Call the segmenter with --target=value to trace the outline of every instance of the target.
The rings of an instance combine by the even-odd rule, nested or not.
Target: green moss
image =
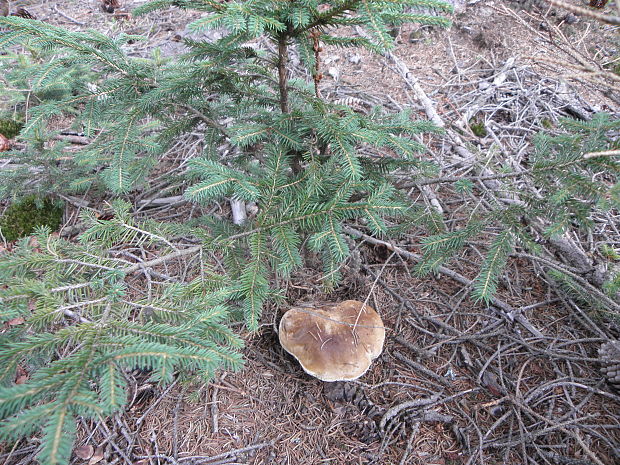
[[[29,196],[18,202],[11,204],[0,218],[0,226],[2,233],[7,241],[13,241],[19,238],[31,234],[37,226],[47,226],[56,231],[60,226],[62,222],[63,209],[48,198],[42,199],[38,199],[34,196]]]
[[[16,121],[12,119],[0,118],[0,134],[1,134],[10,139],[11,139],[18,135],[23,125],[23,123]]]
[[[473,118],[469,120],[469,126],[474,135],[481,138],[486,136],[487,132],[484,123],[480,121],[478,121],[474,118]]]
[[[620,261],[620,254],[612,247],[606,244],[602,244],[599,248],[600,253],[606,258],[610,260],[616,261]]]
[[[546,118],[543,118],[541,121],[541,125],[546,129],[551,129],[553,128],[553,124],[552,121]]]

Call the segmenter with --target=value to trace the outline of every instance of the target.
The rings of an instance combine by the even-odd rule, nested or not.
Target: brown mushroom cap
[[[379,356],[382,351],[385,335],[385,330],[382,320],[373,308],[358,301],[350,300],[337,304],[330,304],[317,308],[293,307],[282,317],[279,327],[279,340],[284,349],[296,358],[307,373],[324,381],[345,381],[357,379],[367,371],[373,359]]]

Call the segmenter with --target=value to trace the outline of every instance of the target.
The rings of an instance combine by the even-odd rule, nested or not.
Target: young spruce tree
[[[480,270],[474,281],[473,295],[476,299],[488,302],[497,291],[498,282],[510,255],[518,249],[544,256],[542,242],[559,238],[565,233],[586,234],[594,228],[593,217],[620,209],[620,164],[614,158],[619,146],[617,132],[620,128],[620,120],[611,118],[608,114],[598,113],[589,122],[565,118],[561,120],[555,134],[545,132],[537,134],[533,140],[534,151],[529,158],[529,166],[526,170],[498,174],[493,181],[501,183],[497,188],[507,194],[518,193],[518,199],[506,205],[496,205],[485,211],[473,213],[465,226],[460,229],[442,232],[423,239],[424,260],[416,268],[422,274],[432,272],[462,251],[470,242],[483,235],[492,238]],[[591,308],[606,309],[618,318],[620,314],[620,273],[616,267],[605,273],[604,282],[598,287],[588,284],[584,278],[578,283],[560,266],[552,266],[549,273],[560,286]],[[462,185],[467,189],[473,188],[472,182],[461,178]],[[523,190],[523,185],[536,187]],[[586,276],[593,270],[586,270]]]
[[[29,108],[20,137],[26,144],[25,150],[6,153],[13,164],[0,172],[0,196],[45,192],[106,192],[130,200],[160,156],[182,135],[197,131],[204,135],[204,154],[191,160],[181,179],[193,183],[185,192],[186,199],[203,205],[226,197],[256,203],[258,213],[242,225],[208,215],[185,225],[135,220],[128,201],[114,201],[112,219],[102,220],[87,212],[82,219],[87,229],[76,244],[39,229],[34,239],[24,239],[0,261],[2,317],[10,329],[0,335],[0,376],[5,384],[0,390],[0,439],[9,440],[42,430],[41,463],[67,463],[75,434],[75,417],[100,418],[121,410],[126,403],[125,370],[138,367],[152,371],[152,378],[165,385],[178,372],[195,372],[208,379],[218,367],[239,368],[239,339],[225,326],[239,308],[249,330],[257,330],[264,302],[279,291],[271,286],[275,275],[286,277],[303,263],[303,245],[323,257],[325,287],[335,286],[340,277],[339,268],[350,252],[341,227],[345,220],[362,217],[373,234],[389,233],[387,218],[411,216],[415,210],[393,189],[389,173],[403,169],[419,175],[433,174],[433,167],[416,156],[425,149],[411,136],[439,130],[426,121],[414,121],[409,113],[389,114],[377,108],[367,115],[323,99],[320,92],[322,46],[361,46],[377,52],[392,47],[391,27],[412,21],[436,25],[449,24],[442,15],[418,14],[419,9],[450,12],[450,5],[435,0],[219,1],[157,0],[137,10],[137,14],[171,6],[200,9],[206,14],[192,25],[193,29],[225,28],[227,34],[217,42],[185,41],[189,51],[179,59],[163,60],[156,52],[152,59],[131,58],[124,50],[129,36],[110,38],[95,32],[72,32],[44,23],[16,18],[0,18],[0,49],[23,44],[32,56],[5,74],[4,92],[10,91],[17,108]],[[164,274],[144,288],[130,287],[130,276],[149,267],[194,255],[200,259],[186,265],[194,278],[189,282],[175,282]],[[72,118],[73,124],[91,143],[69,155],[50,122],[61,116]],[[297,52],[309,79],[289,79],[289,57]],[[221,255],[226,270],[212,271],[201,259],[210,250]],[[19,365],[31,374],[24,384],[11,384]],[[142,264],[131,250],[146,250],[159,256]],[[261,37],[272,43],[267,50],[254,46]],[[369,38],[352,33],[361,26]],[[387,148],[391,156],[379,156]]]

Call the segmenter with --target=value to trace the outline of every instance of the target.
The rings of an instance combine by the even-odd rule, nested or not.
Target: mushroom
[[[0,134],[0,152],[7,151],[10,149],[10,144],[11,146],[9,139],[7,138],[2,134]]]
[[[368,369],[372,361],[379,356],[382,351],[385,335],[384,325],[380,317],[372,307],[359,301],[350,300],[335,304],[329,304],[319,307],[293,307],[282,317],[279,327],[279,339],[283,348],[297,359],[307,373],[323,381],[329,382],[354,380],[363,375]]]

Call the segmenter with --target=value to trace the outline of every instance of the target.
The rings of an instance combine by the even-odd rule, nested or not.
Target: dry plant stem
[[[433,352],[423,349],[414,345],[400,336],[396,335],[398,336],[394,336],[394,340],[416,354],[418,357],[425,358],[429,358],[433,356]],[[378,281],[378,276],[377,279]]]
[[[53,10],[60,15],[66,19],[78,25],[83,26],[85,25],[85,23],[79,21],[63,12],[59,9],[57,5],[53,5]]]
[[[614,81],[620,81],[620,76],[604,70],[598,69],[583,59],[580,55],[570,48],[564,50],[581,64],[578,65],[564,60],[543,56],[530,56],[524,57],[535,61],[544,62],[556,67],[563,67],[575,70],[578,76],[586,78],[588,75],[605,77]],[[568,41],[564,36],[563,40]],[[559,31],[556,25],[555,29]]]
[[[310,32],[310,36],[313,40],[313,48],[315,56],[315,66],[313,78],[314,82],[315,92],[315,96],[320,99],[321,98],[319,84],[322,79],[322,75],[320,69],[320,53],[322,50],[319,39],[321,32],[316,30]]]
[[[393,63],[397,71],[402,77],[409,88],[415,92],[427,115],[435,125],[444,129],[446,125],[435,109],[434,104],[430,98],[426,94],[420,85],[418,80],[405,64],[396,56],[388,51],[386,51],[381,54]],[[356,27],[356,32],[363,37],[368,38],[368,36],[360,27]]]
[[[135,212],[139,212],[146,208],[150,208],[170,206],[182,204],[188,202],[183,195],[177,195],[179,196],[164,197],[160,198],[154,197],[150,199],[142,200],[138,201],[138,205],[141,206]]]
[[[290,37],[293,32],[293,28],[289,25],[286,31],[280,33],[278,37],[278,77],[279,93],[280,109],[283,114],[287,114],[290,112],[287,82],[288,62],[288,47],[287,43]],[[292,173],[296,175],[302,172],[302,165],[301,167],[302,158],[301,154],[294,152],[291,163]]]
[[[384,431],[386,426],[391,419],[398,415],[404,410],[415,408],[426,407],[427,405],[431,405],[435,403],[439,400],[439,394],[435,394],[427,398],[412,400],[408,402],[404,402],[393,407],[387,410],[383,415],[379,424],[379,430]]]
[[[185,385],[181,390],[178,396],[176,404],[174,409],[173,422],[173,444],[172,453],[174,460],[178,459],[178,431],[179,413],[182,401],[189,385]]]
[[[176,462],[183,463],[188,461],[192,464],[203,464],[208,465],[208,463],[218,460],[259,449],[272,446],[274,442],[264,442],[237,449],[234,449],[224,453],[212,456],[192,456],[179,458]],[[173,459],[172,457],[161,455],[153,456],[144,455],[134,457],[140,459],[161,458],[169,460]]]
[[[501,300],[494,297],[489,300],[491,304],[503,311],[504,316],[510,321],[516,321],[538,338],[546,337],[528,321],[520,312]],[[353,236],[362,238],[371,243],[384,246],[402,256],[410,259],[419,263],[422,259],[420,255],[407,251],[388,242],[380,240],[365,234],[360,231],[350,227],[344,227],[343,231]],[[436,271],[468,287],[472,285],[472,281],[468,279],[456,272],[445,267],[441,266]]]
[[[287,32],[282,32],[278,38],[278,71],[280,102],[280,108],[282,113],[285,114],[289,113],[288,99],[287,76],[288,52],[287,46],[288,34]]]
[[[179,379],[175,379],[174,381],[156,400],[143,414],[137,421],[136,419],[136,424],[139,428],[144,420],[153,409],[157,407],[157,406],[177,383]]]
[[[103,420],[100,423],[101,427],[105,430],[106,438],[109,438],[108,442],[114,449],[123,459],[127,465],[132,465],[133,463],[129,457],[124,449],[118,446],[114,440],[117,436],[117,433],[113,433],[108,427]]]
[[[427,116],[438,127],[446,129],[447,134],[454,145],[454,150],[458,155],[464,159],[476,159],[475,155],[469,151],[460,136],[455,132],[449,129],[441,117],[436,110],[434,104],[420,85],[418,80],[402,60],[390,52],[385,52],[381,54],[391,62],[408,87],[413,91],[422,105]],[[429,198],[432,205],[439,213],[443,213],[443,209],[434,195],[427,190],[423,189],[421,190]],[[367,34],[360,28],[355,29],[362,37],[367,37]],[[485,169],[482,174],[485,176],[490,176],[494,175]],[[491,188],[497,187],[493,184],[488,182],[488,187]]]
[[[593,294],[599,299],[606,303],[611,308],[620,314],[620,305],[606,295],[586,280],[565,267],[540,257],[525,253],[516,253],[518,254],[513,254],[514,256],[527,258],[531,260],[542,262],[549,267],[568,275],[572,278],[577,281],[586,289]]]
[[[602,22],[613,25],[620,25],[620,16],[611,15],[607,15],[574,5],[561,0],[546,0],[551,4],[558,7],[563,8],[574,13],[595,19]]]
[[[117,414],[113,417],[122,435],[126,442],[127,446],[125,447],[125,451],[131,456],[131,451],[133,447],[135,436],[129,433],[129,428],[127,424],[121,416],[121,414]]]
[[[211,405],[212,432],[212,433],[217,434],[219,430],[218,411],[218,399],[217,399],[219,388],[217,384],[211,384],[212,388]]]
[[[427,115],[435,125],[445,129],[445,124],[435,109],[433,103],[423,90],[420,85],[418,80],[403,62],[397,57],[389,51],[385,51],[381,54],[393,63],[399,73],[405,82],[417,95]],[[435,210],[440,214],[444,214],[444,209],[441,205],[434,192],[428,188],[423,186],[416,186],[423,193],[425,197]],[[356,32],[363,37],[368,38],[368,34],[356,25]]]
[[[404,183],[397,184],[396,187],[400,189],[433,184],[446,183],[452,183],[463,180],[478,181],[485,181],[520,177],[522,177],[530,174],[537,173],[559,168],[564,168],[582,163],[580,160],[576,160],[555,166],[551,168],[536,169],[528,169],[516,172],[479,176],[448,176]],[[604,153],[596,153],[591,157],[600,156]],[[612,155],[620,154],[620,152],[614,153]]]
[[[386,267],[392,258],[397,252],[393,252],[388,258],[383,265],[371,287],[371,288],[366,297],[358,313],[355,321],[351,331],[354,335],[358,324],[359,320],[363,311],[365,311],[368,302],[376,286],[379,279],[383,273]]]
[[[126,274],[130,274],[135,272],[143,268],[152,267],[158,265],[167,261],[173,259],[199,252],[203,246],[195,246],[185,249],[176,251],[164,256],[148,261],[136,264],[123,269],[122,271]]]
[[[399,463],[399,465],[406,465],[407,461],[408,458],[413,449],[413,445],[415,438],[416,438],[419,431],[419,422],[414,429],[413,427],[410,433],[405,452],[404,452],[402,457]]]
[[[447,388],[451,387],[451,383],[445,379],[441,376],[428,369],[422,365],[408,358],[399,352],[394,352],[394,357],[401,361],[416,371],[421,373],[430,379],[427,381],[431,384],[435,384],[433,383],[436,382]]]
[[[237,199],[230,199],[231,212],[232,210],[233,223],[237,225],[243,225],[247,219],[246,205],[244,201]]]
[[[6,457],[6,460],[4,461],[4,465],[8,465],[10,460],[18,445],[21,441],[21,439],[14,442],[13,446]]]
[[[548,459],[552,463],[556,463],[562,465],[593,465],[593,462],[586,460],[567,457],[561,455],[556,453],[541,451],[540,454],[542,457]]]
[[[584,154],[583,158],[586,159],[598,157],[609,156],[619,156],[620,154],[620,150],[608,150],[610,151],[590,152]]]
[[[82,136],[71,134],[59,134],[53,137],[54,140],[66,141],[72,144],[81,145],[89,145],[92,141],[92,139]]]
[[[609,340],[608,336],[581,308],[570,299],[567,298],[558,288],[558,284],[545,273],[548,282],[553,289],[555,289],[565,307],[570,310],[574,310],[578,316],[577,321],[587,329],[592,331],[600,336],[605,340]]]
[[[83,317],[72,311],[67,309],[63,309],[63,314],[80,322],[81,323],[89,323],[92,322],[88,319]]]
[[[600,460],[587,446],[577,432],[567,429],[539,414],[518,399],[514,399],[513,402],[518,403],[518,407],[533,416],[549,424],[551,426],[541,431],[546,431],[550,428],[558,428],[575,439],[579,444],[587,455],[598,465],[604,465]],[[581,418],[575,418],[560,425],[567,425],[570,423],[576,422],[594,416],[589,414],[588,416]]]
[[[16,462],[8,462],[12,455],[24,455],[30,453],[37,453],[38,451],[37,446],[27,446],[17,450],[13,450],[8,453],[0,454],[0,459],[5,459],[5,462],[3,462],[3,465],[8,465]]]
[[[195,108],[189,105],[179,105],[179,107],[185,109],[189,111],[209,126],[219,130],[223,134],[227,137],[231,137],[227,132],[225,127],[219,123],[201,112]]]

